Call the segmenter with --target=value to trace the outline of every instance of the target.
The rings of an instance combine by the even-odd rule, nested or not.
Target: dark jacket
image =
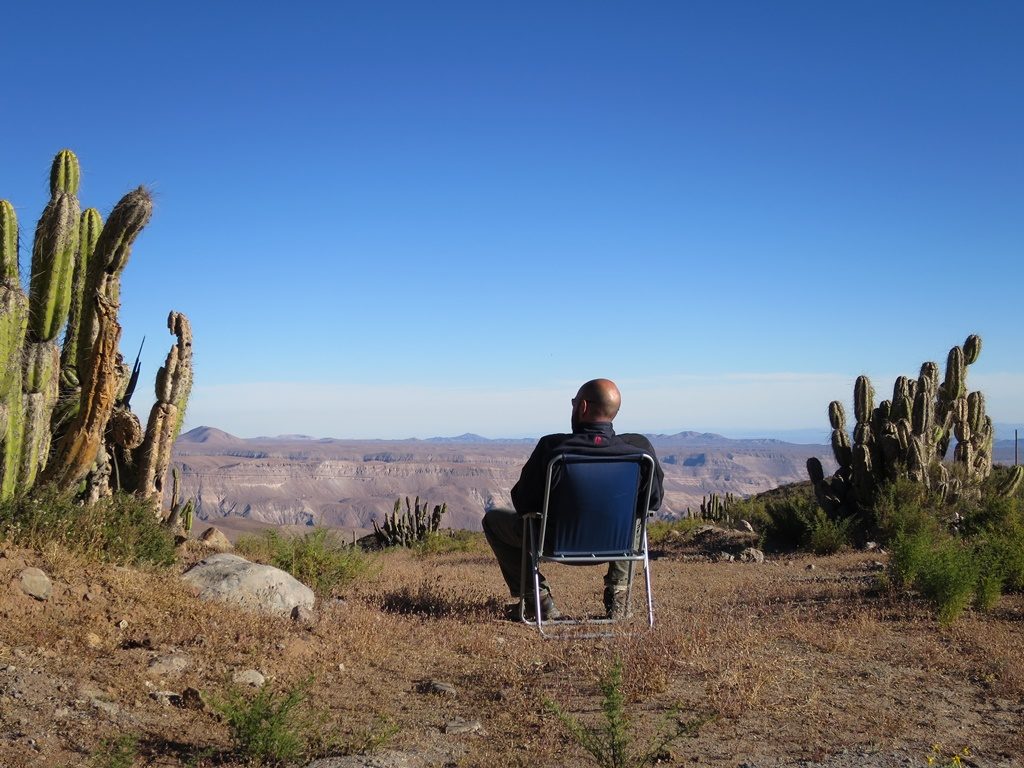
[[[660,506],[663,496],[663,484],[664,474],[650,441],[642,435],[633,433],[615,434],[611,422],[596,422],[582,425],[579,431],[573,434],[551,434],[541,438],[522,470],[520,478],[511,491],[511,499],[518,514],[541,512],[548,463],[556,455],[566,453],[593,455],[621,455],[645,452],[655,459],[655,475],[650,502],[650,509],[657,510]]]

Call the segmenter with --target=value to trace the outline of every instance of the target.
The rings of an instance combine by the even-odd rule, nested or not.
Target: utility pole
[[[1015,437],[1014,441],[1015,457],[1014,465],[1017,466],[1018,464],[1018,431],[1019,430],[1015,429]]]

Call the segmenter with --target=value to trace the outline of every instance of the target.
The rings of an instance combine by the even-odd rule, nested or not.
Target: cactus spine
[[[902,376],[895,380],[892,399],[884,401],[876,408],[872,406],[873,390],[866,376],[858,377],[854,389],[855,424],[852,446],[845,430],[845,416],[840,402],[829,403],[828,414],[833,429],[831,441],[839,469],[831,478],[825,478],[819,461],[808,462],[808,469],[819,503],[831,517],[846,516],[871,510],[878,488],[902,476],[934,489],[944,496],[955,496],[969,489],[973,492],[992,469],[993,422],[985,413],[985,399],[981,392],[967,392],[966,368],[977,360],[981,349],[981,338],[971,334],[962,347],[956,346],[949,351],[944,379],[940,385],[938,366],[932,362],[923,363],[917,380]],[[953,460],[962,467],[963,482],[950,474],[942,464],[954,435],[957,441]]]

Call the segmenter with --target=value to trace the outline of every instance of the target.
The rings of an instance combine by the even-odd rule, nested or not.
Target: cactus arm
[[[139,472],[135,494],[154,503],[156,513],[161,514],[165,476],[169,465],[174,441],[181,427],[192,381],[192,339],[191,328],[186,315],[172,311],[168,318],[168,327],[177,337],[176,345],[172,346],[166,358],[164,366],[158,371],[156,385],[156,401],[151,410],[143,441],[135,453]]]
[[[96,316],[99,321],[98,332],[90,350],[93,366],[83,382],[80,407],[67,431],[57,444],[53,460],[48,465],[41,479],[60,488],[71,488],[83,478],[96,460],[110,416],[113,410],[120,381],[120,369],[116,366],[121,328],[116,319],[117,307],[104,299],[96,303]]]
[[[19,239],[19,229],[15,211],[11,203],[6,200],[0,200],[0,280],[14,287],[18,287],[19,281],[18,253]]]
[[[75,258],[78,247],[80,208],[77,196],[78,184],[78,163],[73,153],[63,149],[54,160],[51,170],[51,197],[37,225],[32,255],[30,286],[30,314],[29,331],[32,342],[54,341],[67,317],[71,299],[71,287]]]
[[[83,377],[83,371],[89,367],[89,352],[98,332],[98,320],[94,307],[99,295],[116,304],[119,303],[121,273],[128,260],[135,239],[152,216],[153,206],[152,199],[146,188],[140,187],[125,195],[114,208],[99,235],[92,257],[88,266],[78,340],[78,374]]]
[[[0,501],[11,498],[18,486],[18,475],[22,452],[23,424],[22,355],[28,320],[28,300],[20,288],[18,272],[18,223],[13,207],[7,200],[0,200]]]
[[[979,357],[982,347],[982,341],[979,335],[973,334],[968,336],[963,345],[964,359],[964,365],[972,365]]]
[[[77,387],[80,382],[77,371],[78,343],[81,332],[81,321],[82,311],[85,301],[85,288],[89,264],[95,251],[100,232],[103,225],[101,216],[95,208],[90,208],[82,212],[80,225],[79,246],[73,276],[67,328],[61,352],[61,366],[62,384],[69,388]]]
[[[115,207],[98,237],[87,272],[77,353],[77,372],[81,388],[81,398],[78,412],[59,441],[53,461],[44,478],[62,488],[71,488],[83,478],[95,460],[103,441],[103,436],[124,382],[118,349],[121,330],[117,320],[120,274],[135,238],[152,215],[152,199],[141,187],[124,196]],[[107,269],[109,265],[118,265],[111,273]]]

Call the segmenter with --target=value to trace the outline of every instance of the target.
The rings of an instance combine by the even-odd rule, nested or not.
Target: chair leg
[[[649,557],[646,527],[643,533],[643,552],[644,558],[643,563],[646,587],[649,627],[653,629],[654,623],[654,614]]]
[[[521,559],[520,583],[519,598],[519,618],[521,622],[526,623],[525,610],[525,601],[527,578],[527,574],[528,554],[533,552],[533,533],[529,518],[523,517],[522,521],[523,525]],[[532,567],[532,555],[529,559]]]

